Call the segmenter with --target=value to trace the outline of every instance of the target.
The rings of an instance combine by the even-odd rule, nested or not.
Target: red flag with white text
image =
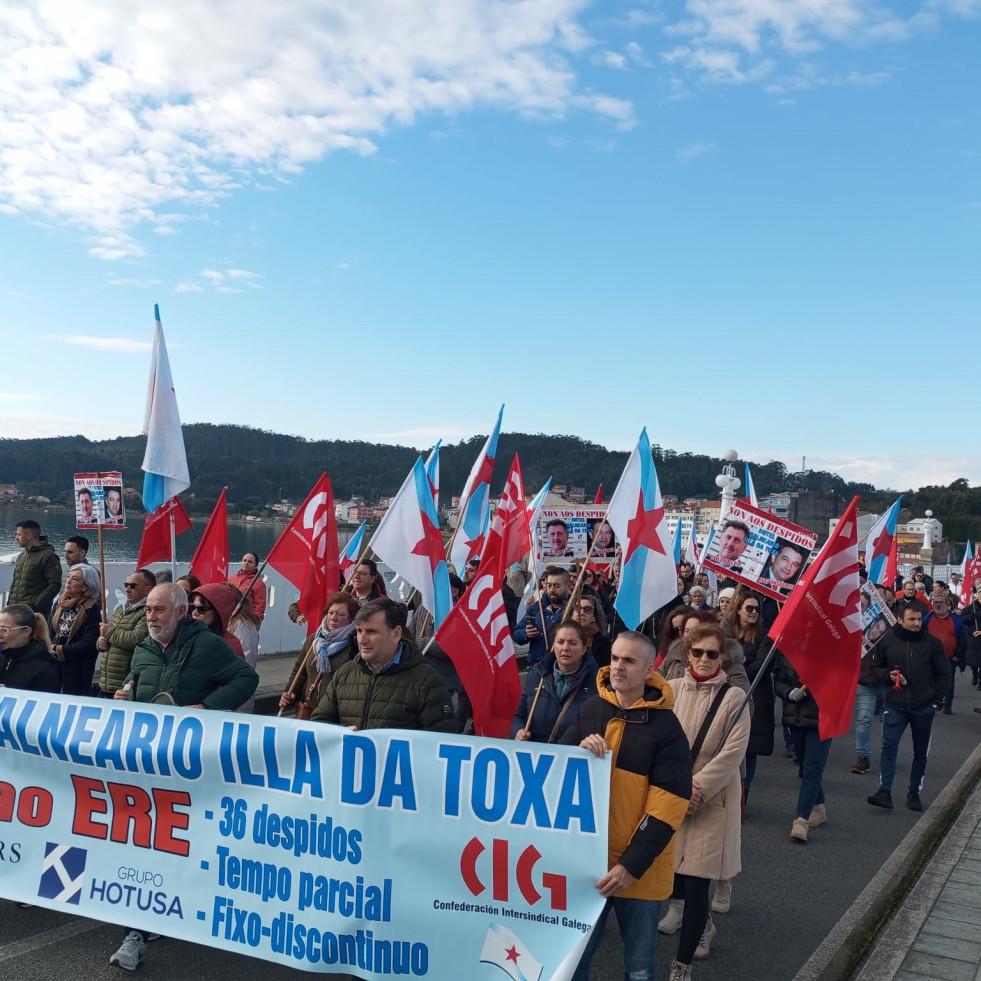
[[[516,455],[499,504],[493,519],[476,577],[436,632],[436,640],[451,658],[472,703],[475,735],[508,739],[514,711],[520,698],[521,688],[510,630],[501,590],[504,575],[508,567],[523,556],[530,548],[528,516],[518,458]]]
[[[143,568],[155,562],[172,560],[170,524],[172,514],[174,521],[174,535],[178,535],[191,528],[192,523],[178,496],[173,496],[146,517],[137,560],[137,568]]]
[[[339,589],[339,553],[335,511],[329,477],[324,473],[293,517],[269,554],[266,562],[279,572],[299,590],[298,606],[306,621],[308,635],[314,633],[321,624],[327,598]]]
[[[769,636],[780,651],[791,663],[819,709],[819,733],[823,740],[847,733],[850,727],[862,653],[862,617],[860,604],[856,496],[851,502],[821,551],[795,587],[770,629]]]
[[[229,548],[226,495],[227,487],[223,489],[191,560],[190,571],[204,584],[227,581],[229,566]]]

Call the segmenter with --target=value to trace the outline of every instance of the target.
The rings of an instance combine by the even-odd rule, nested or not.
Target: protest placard
[[[595,507],[543,508],[539,518],[539,540],[541,544],[541,560],[549,564],[568,565],[571,561],[584,560],[592,548],[590,561],[602,565],[611,563],[617,552],[616,537],[612,528],[605,522],[606,508]]]
[[[520,952],[519,975],[532,981],[568,981],[604,901],[592,885],[606,871],[610,765],[582,749],[399,730],[356,732],[324,724],[0,689],[0,815],[8,857],[0,883],[0,895],[15,900],[213,946],[315,972],[347,973],[380,981],[397,973],[448,981],[482,972],[481,961],[507,968]]]
[[[743,583],[763,594],[778,600],[785,600],[801,576],[817,540],[817,535],[806,529],[778,518],[743,501],[738,501],[732,504],[724,519],[707,544],[703,556],[703,566],[721,576],[726,576]]]
[[[873,583],[870,581],[863,584],[860,589],[863,639],[863,656],[868,653],[885,634],[891,626],[896,623],[896,618],[879,594]]]
[[[92,529],[100,527],[120,529],[125,528],[125,513],[121,472],[98,472],[94,473],[76,473],[73,480],[76,515],[76,527],[80,529]]]

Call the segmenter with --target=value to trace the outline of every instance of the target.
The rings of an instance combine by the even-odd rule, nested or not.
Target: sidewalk
[[[796,976],[796,981],[981,981],[981,749],[980,745],[961,767],[887,863],[883,867]]]

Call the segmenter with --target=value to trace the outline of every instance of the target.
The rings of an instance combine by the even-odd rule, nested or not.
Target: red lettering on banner
[[[174,832],[189,828],[189,815],[176,809],[190,806],[191,801],[189,793],[163,790],[155,788],[148,792],[140,787],[117,783],[106,784],[99,780],[72,775],[76,799],[72,830],[76,834],[124,844],[131,841],[136,846],[183,856],[189,855],[189,841],[176,836]],[[97,820],[98,815],[109,815],[109,824]]]

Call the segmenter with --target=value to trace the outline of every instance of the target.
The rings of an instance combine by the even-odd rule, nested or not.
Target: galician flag
[[[680,566],[682,555],[682,546],[683,522],[680,517],[675,525],[674,531],[672,535],[672,555],[674,563],[676,567]]]
[[[891,588],[895,587],[895,582],[887,582],[886,573],[890,552],[895,538],[901,501],[901,496],[880,518],[867,536],[865,547],[865,564],[869,581],[877,585],[887,585]]]
[[[502,405],[495,425],[473,467],[467,481],[462,495],[458,526],[451,548],[449,559],[458,573],[462,577],[467,561],[481,556],[490,523],[490,486],[504,409]]]
[[[974,585],[974,580],[978,573],[978,561],[974,557],[972,544],[969,538],[966,544],[965,555],[960,568],[961,582],[961,589],[958,600],[960,607],[969,606],[973,599]]]
[[[480,957],[480,961],[498,967],[514,981],[540,981],[543,965],[535,960],[518,936],[505,926],[490,923]]]
[[[147,445],[142,468],[145,473],[143,493],[143,504],[148,513],[152,513],[166,501],[187,489],[190,485],[187,461],[176,398],[158,306],[154,305],[155,328],[151,368],[143,426],[143,430],[147,435]]]
[[[621,579],[614,607],[629,629],[635,629],[652,613],[677,595],[677,574],[672,554],[662,498],[653,462],[648,436],[645,428],[631,454],[608,507],[607,520],[613,528],[622,549]]]
[[[759,507],[758,502],[748,462],[745,465],[745,484],[746,498],[753,507]]]
[[[393,570],[420,593],[422,604],[433,616],[435,628],[439,627],[451,609],[449,575],[434,497],[434,493],[423,459],[419,457],[371,539],[372,550]]]
[[[349,572],[354,566],[360,556],[366,528],[366,521],[362,521],[362,523],[349,541],[339,559],[340,576],[346,580]]]

